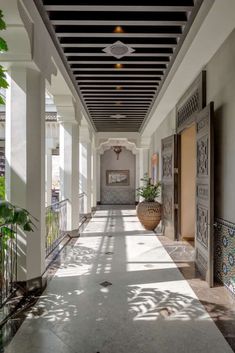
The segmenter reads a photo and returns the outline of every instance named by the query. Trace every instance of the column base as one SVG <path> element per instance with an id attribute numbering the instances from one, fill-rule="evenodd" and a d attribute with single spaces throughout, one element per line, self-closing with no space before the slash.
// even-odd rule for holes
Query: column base
<path id="1" fill-rule="evenodd" d="M 40 290 L 42 291 L 46 288 L 47 284 L 47 276 L 48 275 L 44 274 L 41 276 L 36 278 L 30 279 L 26 281 L 18 281 L 17 284 L 25 293 L 28 293 L 36 290 Z"/>

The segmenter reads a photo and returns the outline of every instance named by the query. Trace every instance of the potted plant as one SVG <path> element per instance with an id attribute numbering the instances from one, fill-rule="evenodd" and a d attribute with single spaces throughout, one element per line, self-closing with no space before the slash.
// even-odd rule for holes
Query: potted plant
<path id="1" fill-rule="evenodd" d="M 155 199 L 160 196 L 161 185 L 159 181 L 156 185 L 151 183 L 151 178 L 148 177 L 148 174 L 145 174 L 144 178 L 140 179 L 144 184 L 137 189 L 137 195 L 143 198 L 144 200 L 140 202 L 137 206 L 136 211 L 137 209 L 137 215 L 139 220 L 146 230 L 154 230 L 160 222 L 161 216 L 161 204 Z"/>

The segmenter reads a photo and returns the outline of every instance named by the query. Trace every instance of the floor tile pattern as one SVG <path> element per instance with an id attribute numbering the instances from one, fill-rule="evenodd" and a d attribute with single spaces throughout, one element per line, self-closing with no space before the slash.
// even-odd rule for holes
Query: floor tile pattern
<path id="1" fill-rule="evenodd" d="M 38 302 L 28 314 L 26 319 L 5 351 L 7 353 L 55 353 L 91 353 L 95 352 L 106 353 L 167 353 L 172 352 L 189 353 L 231 353 L 232 350 L 199 300 L 189 283 L 183 276 L 180 270 L 157 236 L 152 232 L 143 230 L 135 215 L 135 211 L 129 207 L 121 208 L 116 207 L 97 211 L 76 243 L 68 249 L 65 256 L 53 278 Z M 105 288 L 99 284 L 106 281 L 113 284 Z M 113 256 L 103 256 L 104 252 L 114 252 Z M 110 238 L 104 235 L 108 233 L 114 236 Z"/>

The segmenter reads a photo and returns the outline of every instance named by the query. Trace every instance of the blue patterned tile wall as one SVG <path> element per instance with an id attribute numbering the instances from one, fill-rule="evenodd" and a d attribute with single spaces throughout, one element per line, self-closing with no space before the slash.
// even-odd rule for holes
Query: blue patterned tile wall
<path id="1" fill-rule="evenodd" d="M 222 219 L 216 219 L 217 226 L 215 229 L 215 277 L 221 282 L 235 295 L 235 224 L 226 221 Z"/>

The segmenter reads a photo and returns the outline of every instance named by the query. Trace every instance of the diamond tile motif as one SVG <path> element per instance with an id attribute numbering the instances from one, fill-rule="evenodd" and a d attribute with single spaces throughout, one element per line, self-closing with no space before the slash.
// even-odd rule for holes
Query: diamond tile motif
<path id="1" fill-rule="evenodd" d="M 100 285 L 104 287 L 107 287 L 112 285 L 112 283 L 108 281 L 103 281 L 105 282 L 101 282 Z"/>
<path id="2" fill-rule="evenodd" d="M 136 50 L 125 44 L 120 41 L 116 41 L 116 42 L 110 45 L 106 46 L 103 50 L 103 52 L 108 53 L 106 54 L 111 55 L 118 59 L 119 59 L 127 55 L 133 54 L 132 53 Z"/>

